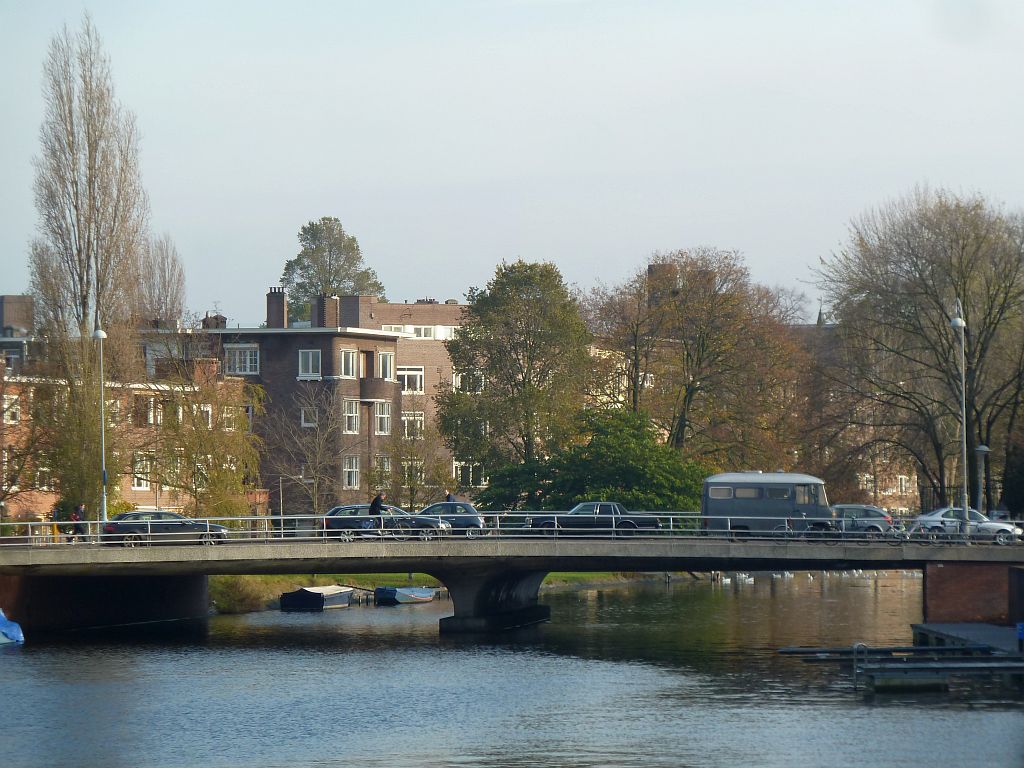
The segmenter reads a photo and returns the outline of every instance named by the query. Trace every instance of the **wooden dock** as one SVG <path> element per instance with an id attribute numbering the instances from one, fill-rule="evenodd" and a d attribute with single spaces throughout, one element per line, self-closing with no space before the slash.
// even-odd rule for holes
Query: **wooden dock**
<path id="1" fill-rule="evenodd" d="M 1024 655 L 1019 650 L 1016 628 L 984 624 L 967 623 L 963 624 L 913 624 L 915 646 L 872 647 L 859 643 L 851 647 L 829 648 L 790 647 L 779 649 L 780 654 L 797 656 L 808 663 L 833 663 L 851 668 L 855 690 L 862 680 L 875 692 L 948 690 L 950 677 L 997 677 L 1017 685 L 1024 685 Z"/>

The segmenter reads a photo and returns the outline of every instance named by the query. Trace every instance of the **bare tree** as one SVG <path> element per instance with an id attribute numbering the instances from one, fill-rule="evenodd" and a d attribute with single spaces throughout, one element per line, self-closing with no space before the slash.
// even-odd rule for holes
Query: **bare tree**
<path id="1" fill-rule="evenodd" d="M 65 28 L 53 39 L 44 69 L 43 93 L 46 109 L 40 132 L 41 155 L 35 160 L 35 198 L 39 232 L 30 249 L 31 280 L 39 322 L 56 380 L 65 388 L 55 400 L 49 428 L 53 453 L 50 464 L 59 476 L 62 495 L 97 506 L 100 488 L 98 359 L 90 331 L 101 326 L 109 336 L 104 349 L 107 377 L 130 380 L 138 361 L 131 325 L 138 307 L 137 282 L 139 259 L 146 235 L 148 203 L 140 181 L 138 155 L 138 134 L 133 116 L 115 100 L 109 60 L 88 14 L 77 34 Z"/>
<path id="2" fill-rule="evenodd" d="M 164 326 L 171 327 L 184 320 L 185 310 L 185 274 L 177 249 L 169 234 L 165 233 L 158 238 L 149 240 L 141 258 L 139 281 L 140 293 L 140 318 L 145 321 L 157 321 Z"/>
<path id="3" fill-rule="evenodd" d="M 849 376 L 836 377 L 835 385 L 858 403 L 848 412 L 851 425 L 870 428 L 871 438 L 897 447 L 911 457 L 941 503 L 946 501 L 947 487 L 961 472 L 953 472 L 960 431 L 959 340 L 949 327 L 957 298 L 962 301 L 966 328 L 966 388 L 969 479 L 976 478 L 974 445 L 987 444 L 996 463 L 1002 465 L 1017 421 L 1024 385 L 1024 218 L 995 209 L 982 197 L 920 190 L 858 218 L 851 225 L 848 246 L 824 262 L 818 274 L 842 334 Z"/>

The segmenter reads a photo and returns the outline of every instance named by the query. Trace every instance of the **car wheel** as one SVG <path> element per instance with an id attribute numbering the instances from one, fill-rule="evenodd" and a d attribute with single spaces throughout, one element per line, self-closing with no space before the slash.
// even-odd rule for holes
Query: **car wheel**
<path id="1" fill-rule="evenodd" d="M 470 526 L 465 529 L 465 535 L 467 539 L 472 539 L 479 538 L 483 533 L 482 529 L 476 526 Z"/>
<path id="2" fill-rule="evenodd" d="M 434 529 L 430 528 L 422 528 L 418 530 L 417 534 L 420 541 L 428 541 L 432 540 L 436 537 L 437 533 Z"/>
<path id="3" fill-rule="evenodd" d="M 554 521 L 550 521 L 544 523 L 541 527 L 543 534 L 547 536 L 554 536 L 556 533 L 556 525 Z"/>
<path id="4" fill-rule="evenodd" d="M 881 529 L 876 527 L 871 526 L 865 530 L 865 536 L 870 539 L 876 539 L 881 537 L 882 533 Z"/>
<path id="5" fill-rule="evenodd" d="M 218 543 L 215 535 L 209 532 L 205 532 L 201 534 L 200 539 L 201 544 L 210 546 L 214 545 Z"/>
<path id="6" fill-rule="evenodd" d="M 944 529 L 940 527 L 933 527 L 927 529 L 925 533 L 929 541 L 940 541 L 946 537 L 946 533 Z"/>
<path id="7" fill-rule="evenodd" d="M 354 540 L 354 535 L 351 531 L 345 530 L 339 530 L 336 535 L 337 539 L 342 542 L 350 542 Z"/>
<path id="8" fill-rule="evenodd" d="M 637 526 L 634 524 L 629 522 L 625 522 L 616 527 L 614 534 L 617 536 L 634 536 L 637 532 Z"/>
<path id="9" fill-rule="evenodd" d="M 142 535 L 135 533 L 127 533 L 122 538 L 122 546 L 132 548 L 142 546 L 143 542 Z"/>
<path id="10" fill-rule="evenodd" d="M 999 545 L 1009 545 L 1014 539 L 1013 534 L 1007 530 L 1000 530 L 995 533 L 994 538 L 995 543 Z"/>

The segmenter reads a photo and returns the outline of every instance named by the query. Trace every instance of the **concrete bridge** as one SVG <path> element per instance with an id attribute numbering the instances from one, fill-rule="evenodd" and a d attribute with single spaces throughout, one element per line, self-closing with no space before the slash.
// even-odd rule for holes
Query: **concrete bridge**
<path id="1" fill-rule="evenodd" d="M 235 539 L 218 546 L 173 545 L 132 548 L 92 545 L 0 546 L 0 605 L 31 634 L 137 622 L 205 617 L 208 609 L 207 576 L 218 574 L 297 574 L 425 572 L 449 588 L 455 615 L 441 620 L 441 632 L 478 632 L 511 628 L 547 620 L 551 611 L 538 600 L 539 585 L 550 571 L 677 572 L 878 569 L 923 569 L 925 576 L 925 618 L 929 621 L 1015 621 L 1024 581 L 1024 546 L 945 544 L 871 540 L 837 541 L 714 538 L 709 536 L 602 538 L 501 536 L 472 539 L 448 538 L 425 541 L 398 541 L 388 538 L 354 540 Z"/>

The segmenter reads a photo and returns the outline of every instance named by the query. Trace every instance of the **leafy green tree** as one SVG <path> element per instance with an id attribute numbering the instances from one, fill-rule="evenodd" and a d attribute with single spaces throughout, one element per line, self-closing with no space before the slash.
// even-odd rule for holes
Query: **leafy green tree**
<path id="1" fill-rule="evenodd" d="M 496 470 L 507 464 L 529 464 L 563 447 L 572 433 L 572 416 L 582 406 L 584 389 L 591 363 L 588 352 L 589 336 L 579 306 L 554 265 L 520 262 L 499 265 L 494 277 L 484 289 L 471 288 L 462 324 L 445 344 L 458 376 L 453 385 L 440 391 L 436 399 L 440 432 L 457 459 L 482 463 L 493 480 Z"/>
<path id="2" fill-rule="evenodd" d="M 371 295 L 383 300 L 385 291 L 374 270 L 365 266 L 359 244 L 355 237 L 346 232 L 337 217 L 323 217 L 316 221 L 310 221 L 299 230 L 298 237 L 301 249 L 296 257 L 286 262 L 280 283 L 289 293 L 289 320 L 309 319 L 309 305 L 317 295 Z"/>
<path id="3" fill-rule="evenodd" d="M 690 511 L 699 509 L 702 482 L 709 472 L 698 463 L 684 460 L 677 451 L 659 440 L 656 429 L 646 415 L 622 408 L 609 408 L 598 410 L 584 410 L 577 418 L 578 443 L 548 459 L 506 466 L 491 474 L 489 484 L 476 499 L 482 508 L 530 508 L 531 504 L 547 509 L 566 510 L 583 500 L 615 500 L 634 510 L 661 510 Z"/>

